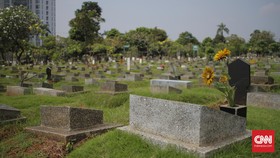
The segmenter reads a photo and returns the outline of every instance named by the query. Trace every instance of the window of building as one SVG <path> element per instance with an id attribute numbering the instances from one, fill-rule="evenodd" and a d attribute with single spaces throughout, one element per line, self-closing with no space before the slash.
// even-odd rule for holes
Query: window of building
<path id="1" fill-rule="evenodd" d="M 36 5 L 36 9 L 39 9 L 39 5 Z"/>
<path id="2" fill-rule="evenodd" d="M 48 5 L 48 1 L 46 1 L 46 5 Z"/>

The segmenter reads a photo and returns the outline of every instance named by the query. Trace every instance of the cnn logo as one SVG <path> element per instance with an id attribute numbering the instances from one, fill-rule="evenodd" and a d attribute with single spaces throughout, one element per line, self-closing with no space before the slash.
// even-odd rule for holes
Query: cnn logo
<path id="1" fill-rule="evenodd" d="M 274 144 L 275 134 L 274 130 L 252 130 L 252 152 L 274 152 Z"/>
<path id="2" fill-rule="evenodd" d="M 258 135 L 254 137 L 254 142 L 257 144 L 272 144 L 272 135 L 266 136 L 268 135 L 262 136 L 264 135 Z"/>

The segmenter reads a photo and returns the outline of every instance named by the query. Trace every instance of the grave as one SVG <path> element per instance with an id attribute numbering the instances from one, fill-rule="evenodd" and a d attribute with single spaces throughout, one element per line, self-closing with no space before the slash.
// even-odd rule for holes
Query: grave
<path id="1" fill-rule="evenodd" d="M 6 90 L 6 86 L 0 84 L 0 92 L 5 92 Z"/>
<path id="2" fill-rule="evenodd" d="M 175 93 L 179 94 L 182 93 L 182 90 L 179 89 L 171 86 L 151 86 L 151 91 L 153 94 L 156 93 L 163 93 L 167 94 L 171 93 Z"/>
<path id="3" fill-rule="evenodd" d="M 42 88 L 38 87 L 40 88 L 33 88 L 33 93 L 37 95 L 41 95 L 54 96 L 65 96 L 66 94 L 66 92 L 64 91 L 58 90 L 47 88 Z"/>
<path id="4" fill-rule="evenodd" d="M 168 145 L 172 145 L 183 151 L 191 152 L 201 157 L 211 157 L 214 153 L 223 149 L 234 143 L 238 142 L 251 137 L 251 131 L 246 130 L 246 118 L 241 117 L 207 107 L 195 104 L 172 101 L 133 95 L 130 95 L 130 121 L 129 126 L 118 128 L 121 130 L 137 134 L 141 136 L 155 144 L 158 144 L 164 147 Z"/>
<path id="5" fill-rule="evenodd" d="M 62 90 L 66 92 L 71 92 L 69 93 L 74 92 L 79 92 L 84 91 L 84 87 L 82 86 L 68 85 L 63 85 L 62 88 Z"/>
<path id="6" fill-rule="evenodd" d="M 31 94 L 32 93 L 32 89 L 28 88 L 29 87 L 14 86 L 7 86 L 7 89 L 6 94 L 9 96 L 25 95 Z"/>
<path id="7" fill-rule="evenodd" d="M 78 82 L 80 80 L 78 78 L 71 76 L 66 76 L 65 79 L 65 81 L 72 82 Z"/>
<path id="8" fill-rule="evenodd" d="M 85 81 L 85 85 L 98 85 L 99 84 L 97 80 L 93 78 L 86 78 Z"/>
<path id="9" fill-rule="evenodd" d="M 111 124 L 103 124 L 103 111 L 99 110 L 90 109 L 84 108 L 76 108 L 68 106 L 41 106 L 41 125 L 33 127 L 27 127 L 26 130 L 35 134 L 40 135 L 46 136 L 52 139 L 66 143 L 69 142 L 77 142 L 91 135 L 97 135 L 105 132 L 113 128 L 119 127 L 121 125 Z"/>
<path id="10" fill-rule="evenodd" d="M 117 94 L 120 93 L 124 93 L 128 92 L 128 86 L 125 84 L 121 84 L 116 81 L 111 81 L 107 80 L 107 81 L 101 84 L 101 91 L 100 89 L 99 93 Z"/>
<path id="11" fill-rule="evenodd" d="M 251 92 L 247 94 L 247 105 L 257 106 L 271 108 L 280 110 L 280 95 L 278 94 L 263 92 Z"/>
<path id="12" fill-rule="evenodd" d="M 21 116 L 21 114 L 20 110 L 17 109 L 3 104 L 0 104 L 0 125 L 3 125 L 8 123 L 25 122 L 26 120 L 26 118 Z"/>
<path id="13" fill-rule="evenodd" d="M 251 81 L 250 92 L 267 92 L 280 87 L 280 85 L 276 84 L 274 84 L 274 79 L 272 77 L 268 76 L 267 70 L 266 72 L 255 72 L 254 76 L 251 76 Z"/>
<path id="14" fill-rule="evenodd" d="M 31 87 L 36 88 L 40 87 L 47 88 L 53 88 L 53 84 L 48 83 L 44 82 L 24 82 L 23 85 L 23 87 Z"/>
<path id="15" fill-rule="evenodd" d="M 142 79 L 142 74 L 125 74 L 125 80 L 128 81 L 141 81 Z"/>
<path id="16" fill-rule="evenodd" d="M 234 100 L 236 104 L 241 105 L 246 105 L 247 93 L 248 90 L 250 86 L 250 65 L 240 59 L 237 59 L 228 65 L 228 71 L 230 78 L 229 82 L 231 86 L 235 86 L 236 89 L 235 94 L 235 98 Z"/>
<path id="17" fill-rule="evenodd" d="M 190 81 L 173 80 L 171 80 L 157 79 L 154 79 L 150 80 L 150 86 L 160 86 L 164 87 L 169 86 L 181 89 L 184 88 L 190 88 L 192 84 L 192 82 Z"/>

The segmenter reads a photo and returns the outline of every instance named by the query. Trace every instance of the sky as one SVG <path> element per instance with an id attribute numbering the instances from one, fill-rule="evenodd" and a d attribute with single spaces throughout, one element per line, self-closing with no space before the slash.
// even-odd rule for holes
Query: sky
<path id="1" fill-rule="evenodd" d="M 207 37 L 214 38 L 219 24 L 224 23 L 230 31 L 228 35 L 236 34 L 247 41 L 250 39 L 250 35 L 255 29 L 270 31 L 275 34 L 275 40 L 280 42 L 280 0 L 95 0 L 102 9 L 102 17 L 106 20 L 101 25 L 100 34 L 113 28 L 118 29 L 122 34 L 140 27 L 154 28 L 155 27 L 165 30 L 168 36 L 172 40 L 176 40 L 179 36 L 180 33 L 187 31 L 191 33 L 200 41 Z M 75 10 L 80 9 L 85 0 L 56 0 L 56 34 L 68 38 L 69 22 L 75 16 L 74 14 Z"/>

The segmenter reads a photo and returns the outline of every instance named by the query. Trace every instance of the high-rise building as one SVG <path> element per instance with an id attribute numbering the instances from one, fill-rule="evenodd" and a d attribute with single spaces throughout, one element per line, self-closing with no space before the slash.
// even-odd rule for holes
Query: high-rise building
<path id="1" fill-rule="evenodd" d="M 21 5 L 25 6 L 30 10 L 36 14 L 38 15 L 38 17 L 43 21 L 44 25 L 45 23 L 48 27 L 51 35 L 56 35 L 56 1 L 54 0 L 0 0 L 0 8 L 3 8 L 11 6 Z M 37 45 L 41 45 L 42 44 L 41 40 L 37 37 L 36 37 L 31 40 Z"/>

